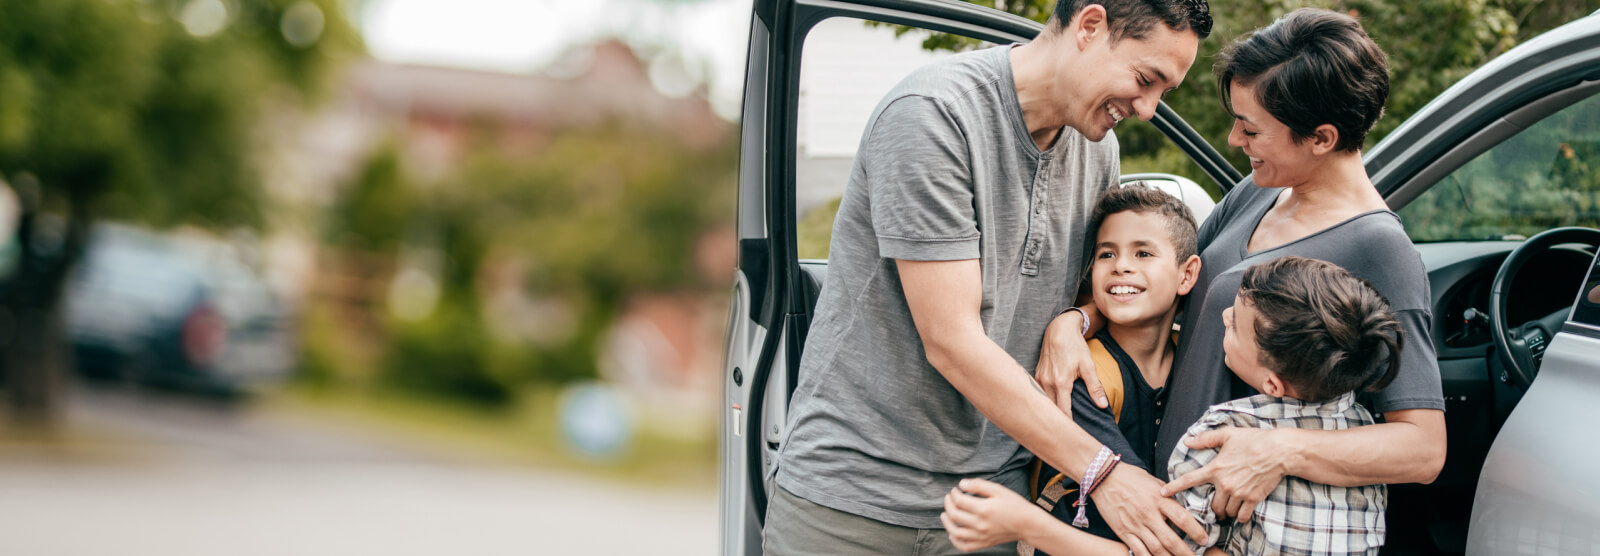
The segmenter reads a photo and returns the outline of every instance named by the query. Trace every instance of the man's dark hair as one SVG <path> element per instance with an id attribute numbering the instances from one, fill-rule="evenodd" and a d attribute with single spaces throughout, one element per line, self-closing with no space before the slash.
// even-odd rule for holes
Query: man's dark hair
<path id="1" fill-rule="evenodd" d="M 1357 390 L 1376 391 L 1388 385 L 1397 374 L 1405 337 L 1385 298 L 1368 282 L 1327 261 L 1287 256 L 1251 267 L 1244 272 L 1238 296 L 1256 310 L 1255 337 L 1265 365 L 1294 390 L 1303 401 L 1324 402 Z"/>
<path id="2" fill-rule="evenodd" d="M 1359 151 L 1367 134 L 1382 115 L 1390 87 L 1386 56 L 1355 19 L 1347 14 L 1321 9 L 1301 8 L 1223 49 L 1214 68 L 1223 105 L 1232 114 L 1231 86 L 1234 82 L 1255 87 L 1257 100 L 1268 113 L 1288 126 L 1296 144 L 1313 135 L 1318 125 L 1331 124 L 1338 132 L 1337 151 Z"/>
<path id="3" fill-rule="evenodd" d="M 1106 217 L 1123 212 L 1133 212 L 1159 215 L 1164 221 L 1168 236 L 1176 251 L 1177 264 L 1181 264 L 1191 256 L 1197 254 L 1197 223 L 1189 208 L 1174 196 L 1140 182 L 1133 182 L 1121 187 L 1113 186 L 1103 195 L 1092 213 L 1089 229 L 1089 253 L 1092 258 L 1100 227 Z"/>
<path id="4" fill-rule="evenodd" d="M 1213 22 L 1207 0 L 1058 0 L 1051 17 L 1050 30 L 1058 30 L 1067 25 L 1078 12 L 1090 5 L 1102 5 L 1107 13 L 1107 22 L 1113 41 L 1124 38 L 1145 39 L 1158 21 L 1174 31 L 1193 30 L 1202 41 L 1210 35 Z"/>

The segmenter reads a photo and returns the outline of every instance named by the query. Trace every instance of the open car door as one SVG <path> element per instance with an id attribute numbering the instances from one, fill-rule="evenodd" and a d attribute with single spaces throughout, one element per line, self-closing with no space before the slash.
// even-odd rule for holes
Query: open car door
<path id="1" fill-rule="evenodd" d="M 1595 425 L 1600 419 L 1600 320 L 1600 256 L 1596 257 L 1570 310 L 1543 352 L 1536 377 L 1497 435 L 1484 462 L 1472 510 L 1466 554 L 1593 554 L 1600 551 L 1600 498 L 1594 495 L 1593 479 L 1596 460 L 1600 462 L 1600 444 L 1595 443 Z"/>

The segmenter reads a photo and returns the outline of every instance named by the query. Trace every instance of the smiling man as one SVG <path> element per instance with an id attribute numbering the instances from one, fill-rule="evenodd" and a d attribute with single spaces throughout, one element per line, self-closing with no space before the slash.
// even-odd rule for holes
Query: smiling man
<path id="1" fill-rule="evenodd" d="M 1052 399 L 1031 378 L 1046 326 L 1072 302 L 1086 257 L 1084 227 L 1097 198 L 1119 178 L 1118 149 L 1112 130 L 1124 117 L 1152 118 L 1161 94 L 1180 85 L 1212 23 L 1206 0 L 1061 0 L 1041 36 L 1032 43 L 956 55 L 915 72 L 889 92 L 869 119 L 834 226 L 828 280 L 820 295 L 789 414 L 789 436 L 779 454 L 763 547 L 771 554 L 956 554 L 939 519 L 944 497 L 962 478 L 987 478 L 1021 491 L 1030 450 L 1056 468 L 1080 478 L 1103 447 L 1064 414 L 1072 383 Z M 1136 553 L 1182 553 L 1186 547 L 1166 520 L 1197 536 L 1204 533 L 1177 502 L 1159 497 L 1160 482 L 1138 469 L 1116 469 L 1096 490 L 1093 498 L 1117 535 Z M 1012 552 L 1014 544 L 991 548 L 997 554 Z"/>

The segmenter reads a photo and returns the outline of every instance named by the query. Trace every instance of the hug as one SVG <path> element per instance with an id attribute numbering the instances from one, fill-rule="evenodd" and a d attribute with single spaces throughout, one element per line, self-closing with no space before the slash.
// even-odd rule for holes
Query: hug
<path id="1" fill-rule="evenodd" d="M 869 119 L 832 232 L 829 280 L 820 295 L 789 412 L 789 433 L 775 464 L 763 547 L 774 554 L 1133 553 L 1322 554 L 1375 553 L 1384 541 L 1385 484 L 1433 481 L 1445 459 L 1444 403 L 1430 329 L 1429 293 L 1421 259 L 1364 170 L 1360 145 L 1383 113 L 1389 87 L 1386 57 L 1353 17 L 1325 10 L 1301 9 L 1227 47 L 1214 67 L 1224 107 L 1235 119 L 1228 143 L 1249 156 L 1252 173 L 1199 225 L 1181 203 L 1152 188 L 1121 186 L 1115 125 L 1128 116 L 1151 119 L 1162 95 L 1179 86 L 1212 26 L 1205 0 L 1060 0 L 1037 40 L 956 55 L 916 71 L 889 92 Z"/>

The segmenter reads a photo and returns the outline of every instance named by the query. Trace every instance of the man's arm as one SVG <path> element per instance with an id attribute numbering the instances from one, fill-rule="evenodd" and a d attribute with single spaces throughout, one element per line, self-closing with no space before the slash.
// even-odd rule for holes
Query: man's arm
<path id="1" fill-rule="evenodd" d="M 1442 411 L 1433 409 L 1395 410 L 1384 414 L 1386 422 L 1336 431 L 1297 429 L 1266 430 L 1242 428 L 1225 428 L 1202 434 L 1185 443 L 1192 449 L 1219 448 L 1220 453 L 1210 464 L 1199 470 L 1176 478 L 1163 489 L 1163 493 L 1175 493 L 1203 483 L 1213 484 L 1217 488 L 1212 507 L 1220 514 L 1248 520 L 1255 508 L 1286 475 L 1298 476 L 1313 482 L 1349 487 L 1379 484 L 1432 482 L 1441 470 L 1446 454 L 1445 420 Z"/>
<path id="2" fill-rule="evenodd" d="M 896 263 L 909 307 L 929 362 L 989 420 L 1052 466 L 1081 477 L 1101 445 L 1057 409 L 1015 360 L 985 334 L 979 317 L 982 299 L 981 269 L 977 260 L 927 262 L 900 260 Z M 1112 528 L 1138 554 L 1185 553 L 1185 544 L 1165 523 L 1168 519 L 1198 538 L 1205 533 L 1177 502 L 1157 495 L 1162 484 L 1147 473 L 1130 466 L 1119 466 L 1094 493 L 1096 503 Z"/>

